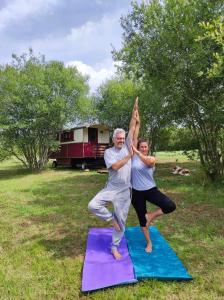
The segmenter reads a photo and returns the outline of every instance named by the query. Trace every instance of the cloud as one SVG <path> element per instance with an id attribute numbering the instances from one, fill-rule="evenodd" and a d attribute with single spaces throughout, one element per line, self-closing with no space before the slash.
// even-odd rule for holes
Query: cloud
<path id="1" fill-rule="evenodd" d="M 12 52 L 18 55 L 28 51 L 30 47 L 34 50 L 34 55 L 40 53 L 45 55 L 46 60 L 57 60 L 68 63 L 75 63 L 81 72 L 90 75 L 89 81 L 92 92 L 105 80 L 113 76 L 115 69 L 111 56 L 112 45 L 118 50 L 121 45 L 121 40 L 122 30 L 120 24 L 120 16 L 127 13 L 131 0 L 109 0 L 105 1 L 97 0 L 87 0 L 83 1 L 77 0 L 11 0 L 5 2 L 6 4 L 0 11 L 0 36 L 2 45 L 7 45 L 7 47 L 2 47 L 0 57 L 0 63 L 5 63 L 10 61 Z"/>
<path id="2" fill-rule="evenodd" d="M 99 49 L 107 47 L 111 45 L 111 43 L 117 43 L 118 42 L 121 30 L 119 21 L 120 17 L 120 12 L 119 14 L 109 15 L 104 15 L 99 21 L 95 22 L 88 21 L 82 26 L 76 28 L 72 28 L 67 38 L 68 41 L 73 42 L 79 44 L 81 43 L 85 45 L 90 49 L 93 47 Z M 104 41 L 104 43 L 101 42 Z"/>
<path id="3" fill-rule="evenodd" d="M 50 34 L 46 37 L 42 39 L 36 39 L 32 41 L 24 47 L 24 51 L 30 47 L 36 51 L 45 54 L 46 59 L 55 59 L 63 61 L 81 61 L 85 64 L 93 66 L 102 61 L 111 58 L 112 45 L 118 49 L 121 44 L 121 29 L 119 21 L 120 13 L 119 14 L 103 16 L 99 21 L 95 22 L 89 21 L 81 26 L 71 28 L 67 34 L 56 37 Z"/>
<path id="4" fill-rule="evenodd" d="M 101 5 L 105 4 L 104 3 L 104 1 L 102 0 L 96 0 L 96 4 Z"/>
<path id="5" fill-rule="evenodd" d="M 77 67 L 78 71 L 82 74 L 84 75 L 88 75 L 89 77 L 90 92 L 92 93 L 96 91 L 96 90 L 100 85 L 101 84 L 108 79 L 112 78 L 114 76 L 116 69 L 114 62 L 110 60 L 105 60 L 107 61 L 103 61 L 99 64 L 98 64 L 94 67 L 91 66 L 83 63 L 84 62 L 78 61 L 69 61 L 65 63 L 65 67 L 73 66 Z"/>
<path id="6" fill-rule="evenodd" d="M 11 1 L 4 7 L 0 10 L 0 30 L 4 29 L 4 28 L 13 23 L 20 22 L 24 19 L 30 16 L 38 14 L 40 15 L 44 13 L 45 11 L 50 9 L 54 5 L 59 3 L 59 0 L 31 0 L 33 1 L 25 0 L 15 0 Z"/>

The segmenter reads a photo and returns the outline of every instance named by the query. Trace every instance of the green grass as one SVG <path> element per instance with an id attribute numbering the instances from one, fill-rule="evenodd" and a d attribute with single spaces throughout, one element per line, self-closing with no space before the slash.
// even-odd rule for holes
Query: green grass
<path id="1" fill-rule="evenodd" d="M 183 155 L 182 151 L 177 151 L 167 152 L 161 151 L 156 153 L 157 162 L 162 163 L 172 163 L 175 167 L 175 165 L 179 165 L 180 163 L 184 163 L 189 162 L 189 160 L 186 155 Z"/>
<path id="2" fill-rule="evenodd" d="M 154 280 L 147 280 L 136 284 L 111 288 L 87 294 L 80 293 L 82 269 L 88 228 L 107 226 L 104 222 L 89 214 L 86 207 L 90 199 L 104 186 L 107 176 L 98 174 L 94 171 L 86 172 L 63 168 L 53 170 L 49 168 L 39 174 L 33 174 L 22 168 L 20 164 L 13 160 L 0 164 L 0 299 L 130 299 L 224 299 L 224 283 L 223 252 L 224 246 L 223 233 L 224 205 L 223 200 L 224 188 L 220 186 L 212 186 L 204 177 L 197 162 L 189 161 L 179 153 L 158 153 L 156 178 L 159 188 L 175 200 L 178 209 L 172 214 L 164 216 L 157 220 L 155 224 L 169 242 L 194 278 L 193 282 L 162 282 Z M 174 176 L 169 172 L 176 163 L 177 156 L 179 165 L 187 167 L 191 170 L 191 177 Z M 136 216 L 131 206 L 126 226 L 132 226 L 139 225 Z M 154 208 L 149 205 L 149 209 Z"/>

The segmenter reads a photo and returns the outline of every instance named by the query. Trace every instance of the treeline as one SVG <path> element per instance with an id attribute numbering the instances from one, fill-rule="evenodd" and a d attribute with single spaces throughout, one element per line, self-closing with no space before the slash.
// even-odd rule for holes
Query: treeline
<path id="1" fill-rule="evenodd" d="M 187 128 L 182 128 L 174 127 L 173 125 L 173 127 L 162 129 L 159 133 L 158 139 L 156 145 L 156 151 L 182 151 L 189 154 L 190 157 L 194 151 L 198 149 L 198 143 L 196 139 L 192 136 L 191 131 Z"/>
<path id="2" fill-rule="evenodd" d="M 203 169 L 209 178 L 214 181 L 223 179 L 224 173 L 224 39 L 224 6 L 223 1 L 194 0 L 169 0 L 163 1 L 154 0 L 150 1 L 144 1 L 140 4 L 133 2 L 131 12 L 121 18 L 121 25 L 123 29 L 122 42 L 122 48 L 118 50 L 114 49 L 113 54 L 114 59 L 120 62 L 119 76 L 113 80 L 105 83 L 99 90 L 95 102 L 98 109 L 100 118 L 110 124 L 127 123 L 127 118 L 130 114 L 131 103 L 125 95 L 139 95 L 140 101 L 140 110 L 143 122 L 141 135 L 149 136 L 152 142 L 152 151 L 162 147 L 160 137 L 165 128 L 186 128 L 191 138 L 196 141 L 198 152 Z M 112 117 L 114 112 L 117 117 Z"/>
<path id="3" fill-rule="evenodd" d="M 122 46 L 120 50 L 113 49 L 112 53 L 114 60 L 120 62 L 116 76 L 102 84 L 94 96 L 89 96 L 88 79 L 80 74 L 76 68 L 65 68 L 62 62 L 46 62 L 44 57 L 35 57 L 31 51 L 28 55 L 14 56 L 13 63 L 0 67 L 0 157 L 14 155 L 30 169 L 41 169 L 47 162 L 50 151 L 59 147 L 54 138 L 56 132 L 70 122 L 86 119 L 103 122 L 112 128 L 121 127 L 127 129 L 134 99 L 138 94 L 141 119 L 141 136 L 151 139 L 151 152 L 162 150 L 197 150 L 203 169 L 212 181 L 223 180 L 224 174 L 224 19 L 224 3 L 220 0 L 213 1 L 205 0 L 153 0 L 140 3 L 133 1 L 130 11 L 127 15 L 121 17 L 122 35 Z"/>

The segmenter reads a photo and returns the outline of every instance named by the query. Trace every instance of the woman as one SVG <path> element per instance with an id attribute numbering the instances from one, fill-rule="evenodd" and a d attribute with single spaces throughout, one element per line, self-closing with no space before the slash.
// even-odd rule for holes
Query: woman
<path id="1" fill-rule="evenodd" d="M 151 222 L 156 218 L 161 215 L 173 212 L 176 208 L 175 203 L 165 195 L 157 189 L 155 181 L 153 176 L 155 168 L 155 158 L 148 155 L 149 149 L 149 145 L 147 140 L 140 140 L 137 144 L 137 139 L 139 128 L 136 127 L 134 141 L 132 146 L 134 154 L 132 158 L 132 173 L 131 177 L 132 185 L 132 204 L 137 214 L 141 228 L 145 237 L 147 244 L 145 251 L 150 253 L 152 250 L 152 245 L 149 234 L 148 228 Z M 159 208 L 152 212 L 148 213 L 146 207 L 146 200 L 154 204 L 159 207 Z M 140 121 L 138 121 L 139 127 L 140 125 Z"/>

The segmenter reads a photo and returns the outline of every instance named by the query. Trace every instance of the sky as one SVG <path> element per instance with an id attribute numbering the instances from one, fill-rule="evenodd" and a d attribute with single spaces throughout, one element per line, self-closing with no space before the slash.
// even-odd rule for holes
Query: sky
<path id="1" fill-rule="evenodd" d="M 112 77 L 116 70 L 111 56 L 112 45 L 117 49 L 121 48 L 122 29 L 120 23 L 120 17 L 127 14 L 131 9 L 131 0 L 0 0 L 0 40 L 1 44 L 0 57 L 0 64 L 10 63 L 12 53 L 19 55 L 25 52 L 31 47 L 36 55 L 41 54 L 45 55 L 46 60 L 56 60 L 63 61 L 66 66 L 76 66 L 81 73 L 89 76 L 90 91 L 94 92 L 99 85 L 104 81 Z"/>

